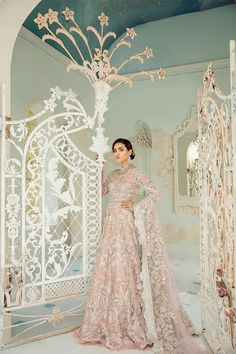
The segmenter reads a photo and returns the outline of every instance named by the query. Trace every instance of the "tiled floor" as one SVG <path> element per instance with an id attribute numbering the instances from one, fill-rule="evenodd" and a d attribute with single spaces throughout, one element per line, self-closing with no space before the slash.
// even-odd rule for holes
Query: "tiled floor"
<path id="1" fill-rule="evenodd" d="M 174 273 L 179 291 L 180 298 L 187 312 L 188 312 L 194 323 L 196 330 L 200 331 L 201 326 L 200 313 L 200 306 L 199 291 L 200 287 L 199 272 L 199 263 L 198 250 L 197 246 L 185 242 L 168 246 L 168 250 L 170 258 L 171 267 Z M 65 334 L 49 338 L 42 340 L 33 342 L 13 348 L 6 349 L 5 354 L 64 354 L 66 353 L 71 354 L 104 354 L 112 352 L 105 348 L 98 346 L 79 346 L 74 340 L 71 333 L 67 333 Z M 148 353 L 148 351 L 130 350 L 126 350 L 121 353 L 128 354 L 139 354 Z M 204 346 L 205 346 L 204 342 L 202 338 L 195 339 Z"/>

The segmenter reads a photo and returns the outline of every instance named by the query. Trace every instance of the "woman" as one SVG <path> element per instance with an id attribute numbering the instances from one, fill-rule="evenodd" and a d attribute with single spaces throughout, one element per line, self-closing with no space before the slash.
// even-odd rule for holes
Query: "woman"
<path id="1" fill-rule="evenodd" d="M 91 288 L 85 314 L 83 326 L 75 333 L 80 344 L 92 344 L 99 343 L 111 349 L 120 350 L 127 348 L 142 349 L 153 346 L 154 352 L 169 354 L 194 354 L 205 353 L 197 345 L 186 328 L 193 325 L 183 310 L 177 297 L 177 292 L 170 274 L 169 266 L 155 209 L 155 203 L 159 197 L 159 193 L 156 187 L 144 173 L 128 162 L 135 157 L 131 142 L 120 137 L 113 143 L 112 148 L 115 159 L 120 164 L 120 168 L 112 172 L 103 184 L 103 194 L 110 192 L 111 196 L 104 220 L 103 228 L 91 281 Z M 139 202 L 134 202 L 141 185 L 148 194 Z"/>

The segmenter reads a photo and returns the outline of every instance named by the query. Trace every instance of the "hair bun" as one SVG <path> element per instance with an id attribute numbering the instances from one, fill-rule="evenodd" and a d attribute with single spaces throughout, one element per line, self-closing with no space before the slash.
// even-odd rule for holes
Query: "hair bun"
<path id="1" fill-rule="evenodd" d="M 132 161 L 135 157 L 135 154 L 132 150 L 131 156 L 130 154 L 130 158 Z"/>

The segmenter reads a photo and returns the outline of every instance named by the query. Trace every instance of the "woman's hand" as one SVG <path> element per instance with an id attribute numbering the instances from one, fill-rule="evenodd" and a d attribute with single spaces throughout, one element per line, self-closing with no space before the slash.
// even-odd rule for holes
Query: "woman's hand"
<path id="1" fill-rule="evenodd" d="M 125 201 L 124 200 L 121 204 L 122 207 L 131 211 L 133 211 L 133 202 L 129 200 Z"/>

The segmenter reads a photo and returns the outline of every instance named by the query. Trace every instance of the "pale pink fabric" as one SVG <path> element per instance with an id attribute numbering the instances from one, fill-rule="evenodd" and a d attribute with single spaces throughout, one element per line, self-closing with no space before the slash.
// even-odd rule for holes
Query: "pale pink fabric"
<path id="1" fill-rule="evenodd" d="M 187 327 L 191 327 L 192 323 L 181 307 L 170 271 L 163 241 L 155 209 L 155 204 L 159 196 L 157 188 L 141 170 L 131 167 L 127 173 L 120 175 L 114 170 L 103 185 L 103 194 L 110 192 L 111 196 L 104 220 L 102 236 L 100 240 L 96 259 L 91 281 L 91 287 L 83 324 L 75 333 L 77 340 L 82 344 L 92 344 L 99 343 L 111 349 L 118 350 L 127 348 L 142 349 L 147 348 L 154 343 L 156 349 L 165 354 L 198 354 L 206 352 L 199 348 L 188 332 Z M 142 185 L 148 195 L 135 206 L 135 213 L 121 207 L 121 201 L 126 200 L 133 200 Z M 151 299 L 147 296 L 150 289 Z"/>

